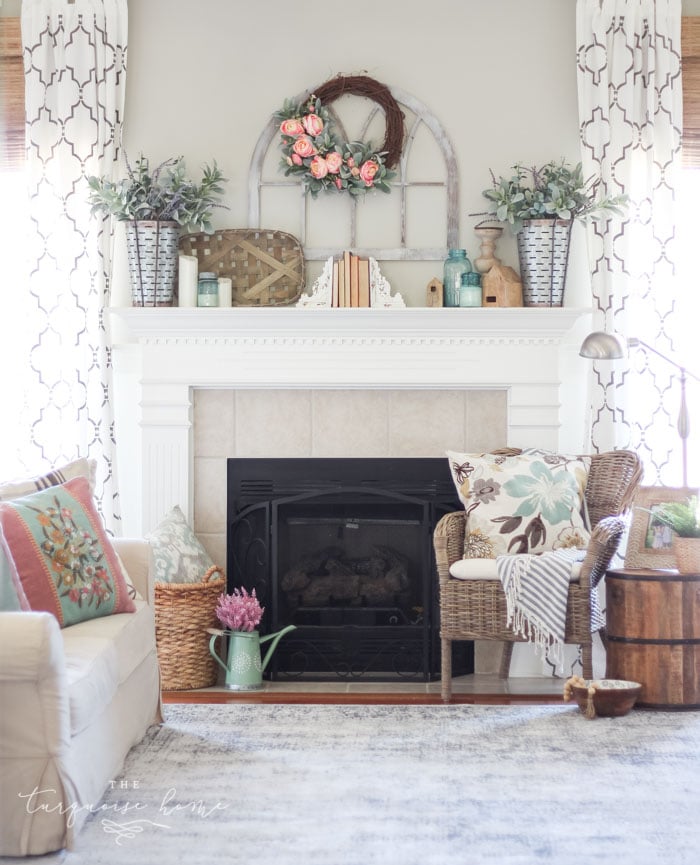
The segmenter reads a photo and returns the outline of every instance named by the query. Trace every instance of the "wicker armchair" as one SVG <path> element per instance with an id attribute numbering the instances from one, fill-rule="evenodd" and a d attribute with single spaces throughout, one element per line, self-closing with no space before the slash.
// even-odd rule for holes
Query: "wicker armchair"
<path id="1" fill-rule="evenodd" d="M 625 527 L 624 514 L 629 508 L 642 472 L 640 460 L 633 452 L 622 450 L 593 455 L 585 492 L 585 496 L 592 528 L 592 534 L 578 581 L 569 586 L 565 642 L 581 644 L 584 677 L 592 678 L 592 645 L 590 596 L 604 575 L 616 550 Z M 438 523 L 434 532 L 434 544 L 439 582 L 440 614 L 442 699 L 448 703 L 451 697 L 451 644 L 453 640 L 496 640 L 504 643 L 500 674 L 502 678 L 508 677 L 514 641 L 525 641 L 507 626 L 506 598 L 499 580 L 461 580 L 450 577 L 449 567 L 463 556 L 467 514 L 463 511 L 446 514 Z"/>

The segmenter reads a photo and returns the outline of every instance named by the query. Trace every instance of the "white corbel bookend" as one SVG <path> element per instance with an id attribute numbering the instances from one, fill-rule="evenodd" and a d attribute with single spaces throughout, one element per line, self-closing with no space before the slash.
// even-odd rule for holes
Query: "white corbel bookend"
<path id="1" fill-rule="evenodd" d="M 392 294 L 390 284 L 382 274 L 377 261 L 370 257 L 370 307 L 375 308 L 404 308 L 406 305 L 400 293 Z M 314 283 L 310 294 L 303 294 L 297 302 L 297 307 L 318 308 L 332 307 L 333 257 L 329 257 L 325 263 L 322 273 Z"/>

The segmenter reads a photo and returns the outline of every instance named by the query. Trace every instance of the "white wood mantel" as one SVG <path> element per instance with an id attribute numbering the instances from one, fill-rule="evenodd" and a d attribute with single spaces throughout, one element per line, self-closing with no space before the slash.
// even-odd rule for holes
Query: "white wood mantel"
<path id="1" fill-rule="evenodd" d="M 115 345 L 127 343 L 138 353 L 140 393 L 142 531 L 149 531 L 175 502 L 186 502 L 191 518 L 193 485 L 192 396 L 193 388 L 335 388 L 502 388 L 508 391 L 508 442 L 556 448 L 562 444 L 559 439 L 562 382 L 573 344 L 567 338 L 576 322 L 590 310 L 575 308 L 479 308 L 323 309 L 238 307 L 230 309 L 146 308 L 112 308 L 112 328 Z"/>

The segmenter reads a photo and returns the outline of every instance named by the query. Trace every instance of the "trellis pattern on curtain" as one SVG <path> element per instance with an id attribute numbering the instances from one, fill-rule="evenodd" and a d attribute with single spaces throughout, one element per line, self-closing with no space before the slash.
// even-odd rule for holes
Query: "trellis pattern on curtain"
<path id="1" fill-rule="evenodd" d="M 109 303 L 110 239 L 107 223 L 91 217 L 87 197 L 86 176 L 111 174 L 117 165 L 125 92 L 127 32 L 127 0 L 22 0 L 22 33 L 26 88 L 27 171 L 30 199 L 29 315 L 35 340 L 30 352 L 24 423 L 29 433 L 24 463 L 52 465 L 80 456 L 92 456 L 99 461 L 96 496 L 107 527 L 114 531 L 120 519 L 116 483 L 111 358 L 105 310 Z"/>
<path id="2" fill-rule="evenodd" d="M 624 221 L 614 218 L 592 223 L 588 228 L 589 263 L 592 276 L 594 329 L 638 337 L 671 357 L 679 350 L 674 330 L 676 237 L 674 211 L 680 161 L 682 106 L 680 46 L 681 0 L 577 0 L 578 93 L 583 166 L 586 176 L 600 176 L 607 194 L 628 193 L 629 209 Z M 626 446 L 636 450 L 644 462 L 646 483 L 678 484 L 680 476 L 678 439 L 675 428 L 680 392 L 671 367 L 638 351 L 631 354 L 629 364 L 605 362 L 595 363 L 592 399 L 592 444 L 597 451 Z"/>

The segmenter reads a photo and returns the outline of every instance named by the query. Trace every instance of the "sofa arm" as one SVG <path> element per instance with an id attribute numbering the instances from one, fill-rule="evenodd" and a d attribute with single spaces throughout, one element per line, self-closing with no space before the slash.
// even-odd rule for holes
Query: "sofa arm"
<path id="1" fill-rule="evenodd" d="M 0 757 L 35 756 L 42 754 L 58 755 L 68 746 L 70 735 L 70 723 L 63 641 L 57 619 L 48 612 L 0 612 L 0 703 L 4 708 L 0 715 Z"/>
<path id="2" fill-rule="evenodd" d="M 152 552 L 150 544 L 146 540 L 130 538 L 113 538 L 112 542 L 125 567 L 128 574 L 136 588 L 144 599 L 148 601 L 150 606 L 154 607 L 154 573 L 152 563 Z"/>

